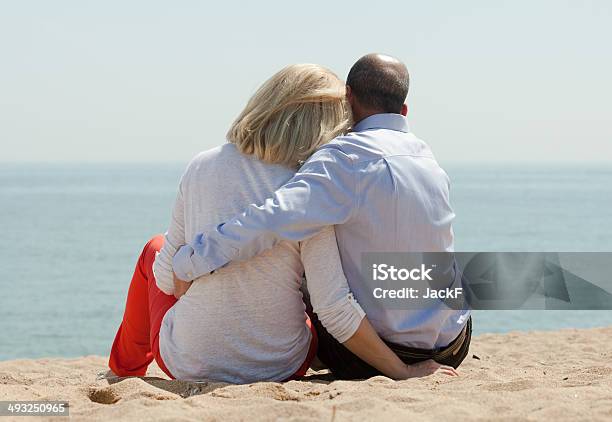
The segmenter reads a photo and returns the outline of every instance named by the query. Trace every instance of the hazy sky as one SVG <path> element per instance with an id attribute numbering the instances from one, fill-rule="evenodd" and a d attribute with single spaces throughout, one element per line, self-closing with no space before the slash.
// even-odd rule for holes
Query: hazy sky
<path id="1" fill-rule="evenodd" d="M 541 160 L 589 162 L 612 161 L 612 1 L 450 1 L 344 2 L 332 0 L 299 2 L 279 1 L 238 2 L 234 1 L 57 1 L 0 0 L 0 161 L 185 161 L 201 150 L 223 143 L 226 129 L 259 84 L 288 63 L 313 62 L 331 67 L 343 80 L 353 62 L 367 52 L 385 52 L 403 59 L 409 67 L 412 83 L 408 101 L 413 132 L 430 143 L 440 162 Z"/>

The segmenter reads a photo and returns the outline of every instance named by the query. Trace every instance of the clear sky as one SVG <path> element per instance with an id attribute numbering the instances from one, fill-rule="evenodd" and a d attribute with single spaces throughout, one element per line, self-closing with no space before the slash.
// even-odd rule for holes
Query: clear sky
<path id="1" fill-rule="evenodd" d="M 56 1 L 0 0 L 0 161 L 185 161 L 200 151 L 224 142 L 226 129 L 259 84 L 288 63 L 313 62 L 331 67 L 343 80 L 353 62 L 367 52 L 386 52 L 407 62 L 412 82 L 408 100 L 413 131 L 430 144 L 440 161 L 612 161 L 611 99 L 612 95 L 612 1 L 590 1 L 367 1 L 214 1 Z"/>

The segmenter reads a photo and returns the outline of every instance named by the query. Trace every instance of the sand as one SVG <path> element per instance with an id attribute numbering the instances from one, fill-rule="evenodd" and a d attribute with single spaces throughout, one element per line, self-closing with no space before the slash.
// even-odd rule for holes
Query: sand
<path id="1" fill-rule="evenodd" d="M 333 381 L 325 371 L 309 373 L 305 380 L 282 383 L 259 383 L 247 385 L 230 385 L 214 382 L 198 384 L 164 380 L 158 368 L 152 366 L 146 378 L 131 378 L 112 384 L 105 380 L 96 380 L 96 374 L 106 369 L 106 358 L 95 356 L 72 359 L 13 360 L 0 362 L 0 400 L 69 400 L 72 420 L 104 421 L 125 420 L 160 420 L 177 421 L 200 420 L 292 420 L 297 421 L 320 420 L 464 420 L 469 419 L 492 420 L 612 420 L 612 327 L 597 329 L 484 335 L 475 337 L 468 357 L 460 369 L 461 376 L 453 378 L 439 374 L 424 378 L 396 382 L 381 376 L 362 381 Z M 57 421 L 68 419 L 55 417 L 48 420 Z"/>

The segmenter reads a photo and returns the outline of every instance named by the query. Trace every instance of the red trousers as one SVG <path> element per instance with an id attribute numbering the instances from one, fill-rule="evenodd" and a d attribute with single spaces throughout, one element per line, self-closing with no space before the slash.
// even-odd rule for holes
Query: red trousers
<path id="1" fill-rule="evenodd" d="M 165 314 L 178 300 L 172 295 L 167 295 L 157 287 L 153 272 L 153 265 L 156 254 L 163 247 L 164 238 L 161 234 L 153 238 L 147 243 L 142 251 L 137 263 L 128 292 L 125 310 L 122 322 L 118 330 L 110 353 L 109 364 L 110 369 L 118 376 L 144 376 L 150 363 L 155 359 L 157 364 L 169 377 L 174 378 L 163 362 L 159 349 L 159 334 L 162 321 Z M 306 322 L 312 332 L 312 338 L 306 359 L 302 365 L 290 379 L 294 379 L 304 376 L 317 351 L 317 334 L 308 316 Z"/>
<path id="2" fill-rule="evenodd" d="M 148 366 L 154 359 L 160 368 L 170 377 L 174 378 L 166 367 L 160 355 L 159 346 L 159 334 L 162 321 L 165 314 L 178 300 L 172 295 L 167 295 L 157 287 L 153 273 L 153 264 L 157 252 L 163 247 L 164 236 L 158 235 L 151 239 L 145 246 L 137 262 L 128 292 L 124 316 L 115 338 L 111 351 L 109 362 L 110 369 L 118 376 L 145 376 Z"/>

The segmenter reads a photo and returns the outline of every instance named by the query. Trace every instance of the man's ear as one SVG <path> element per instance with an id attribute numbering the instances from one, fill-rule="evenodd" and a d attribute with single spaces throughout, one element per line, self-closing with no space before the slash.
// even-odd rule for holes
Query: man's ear
<path id="1" fill-rule="evenodd" d="M 401 111 L 401 115 L 406 116 L 407 116 L 408 111 L 408 107 L 407 104 L 403 104 L 402 107 Z"/>

